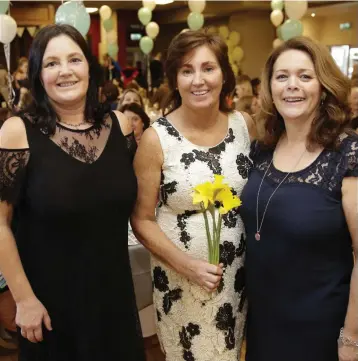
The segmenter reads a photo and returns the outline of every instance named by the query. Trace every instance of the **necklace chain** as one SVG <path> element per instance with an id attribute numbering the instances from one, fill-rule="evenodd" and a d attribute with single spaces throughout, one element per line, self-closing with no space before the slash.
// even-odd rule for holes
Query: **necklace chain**
<path id="1" fill-rule="evenodd" d="M 88 123 L 87 121 L 83 121 L 80 123 L 76 124 L 72 124 L 67 122 L 61 121 L 58 122 L 58 123 L 67 125 L 68 126 L 72 127 L 77 128 L 83 125 L 87 125 Z"/>
<path id="2" fill-rule="evenodd" d="M 266 204 L 262 217 L 261 222 L 259 222 L 259 216 L 258 212 L 259 208 L 259 197 L 261 190 L 262 185 L 265 178 L 273 162 L 274 158 L 274 153 L 271 160 L 271 161 L 268 166 L 261 181 L 258 191 L 257 195 L 256 210 L 256 219 L 257 231 L 255 235 L 255 239 L 259 242 L 261 238 L 261 234 L 260 234 L 264 220 L 268 207 L 269 204 L 273 196 L 279 188 L 298 165 L 302 159 L 307 150 L 306 148 L 299 158 L 297 162 L 294 166 L 290 172 L 288 172 L 275 189 L 269 198 Z"/>

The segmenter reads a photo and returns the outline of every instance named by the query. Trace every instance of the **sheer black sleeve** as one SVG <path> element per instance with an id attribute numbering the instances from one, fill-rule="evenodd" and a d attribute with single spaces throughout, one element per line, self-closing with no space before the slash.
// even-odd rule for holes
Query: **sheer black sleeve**
<path id="1" fill-rule="evenodd" d="M 125 136 L 127 144 L 127 148 L 130 154 L 131 160 L 133 161 L 137 148 L 137 143 L 134 134 L 134 132 L 131 133 Z"/>
<path id="2" fill-rule="evenodd" d="M 23 182 L 25 177 L 26 167 L 29 160 L 30 154 L 29 149 L 4 149 L 0 148 L 0 201 L 5 201 L 11 204 L 16 204 L 18 200 Z"/>

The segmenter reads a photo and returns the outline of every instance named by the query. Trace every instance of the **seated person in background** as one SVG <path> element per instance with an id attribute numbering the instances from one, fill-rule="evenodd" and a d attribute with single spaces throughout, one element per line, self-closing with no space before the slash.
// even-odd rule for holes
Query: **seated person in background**
<path id="1" fill-rule="evenodd" d="M 116 110 L 118 106 L 118 100 L 119 92 L 117 86 L 115 85 L 111 82 L 106 82 L 108 83 L 105 83 L 102 89 L 102 102 L 105 103 L 109 104 L 111 108 L 111 110 Z"/>
<path id="2" fill-rule="evenodd" d="M 254 95 L 253 92 L 253 88 L 251 84 L 251 80 L 249 76 L 243 74 L 237 78 L 236 85 L 236 94 L 238 98 L 239 99 L 244 96 L 250 96 Z"/>
<path id="3" fill-rule="evenodd" d="M 252 104 L 253 100 L 255 97 L 251 95 L 246 95 L 248 96 L 244 96 L 238 99 L 236 103 L 236 110 L 245 112 L 251 115 L 252 111 Z"/>
<path id="4" fill-rule="evenodd" d="M 126 89 L 123 93 L 123 94 L 118 105 L 118 109 L 120 109 L 123 105 L 131 103 L 135 103 L 139 104 L 144 110 L 144 103 L 139 91 L 138 91 L 134 89 Z"/>
<path id="5" fill-rule="evenodd" d="M 144 132 L 150 125 L 150 119 L 141 106 L 136 103 L 129 103 L 131 104 L 126 104 L 122 106 L 120 110 L 127 118 L 131 122 L 137 144 L 139 144 L 141 138 Z"/>

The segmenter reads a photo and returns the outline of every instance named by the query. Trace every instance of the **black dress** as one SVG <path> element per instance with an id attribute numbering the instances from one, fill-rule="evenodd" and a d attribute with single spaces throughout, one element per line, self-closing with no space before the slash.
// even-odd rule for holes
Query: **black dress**
<path id="1" fill-rule="evenodd" d="M 141 332 L 135 300 L 128 253 L 128 219 L 136 198 L 137 184 L 132 165 L 132 155 L 128 149 L 135 140 L 126 138 L 122 133 L 116 116 L 112 113 L 102 125 L 95 125 L 86 130 L 72 130 L 57 124 L 55 135 L 50 138 L 25 119 L 29 150 L 0 150 L 0 198 L 16 205 L 16 239 L 21 260 L 28 278 L 36 296 L 44 305 L 51 316 L 53 331 L 44 331 L 44 341 L 35 345 L 20 337 L 20 361 L 97 361 L 108 360 L 145 361 Z"/>
<path id="2" fill-rule="evenodd" d="M 278 189 L 270 201 L 261 231 L 261 241 L 255 241 L 256 225 L 256 201 L 260 182 L 272 158 L 272 151 L 266 151 L 256 145 L 251 155 L 254 162 L 254 167 L 250 174 L 248 182 L 243 191 L 241 213 L 247 233 L 247 250 L 245 266 L 247 296 L 249 305 L 247 331 L 247 361 L 338 361 L 337 341 L 340 329 L 343 325 L 348 303 L 351 275 L 353 264 L 352 241 L 343 211 L 341 190 L 343 177 L 358 177 L 358 137 L 348 136 L 341 143 L 337 151 L 324 150 L 312 164 L 301 171 L 292 173 Z M 261 221 L 265 206 L 273 191 L 286 174 L 279 171 L 272 164 L 263 182 L 259 199 L 259 220 Z"/>

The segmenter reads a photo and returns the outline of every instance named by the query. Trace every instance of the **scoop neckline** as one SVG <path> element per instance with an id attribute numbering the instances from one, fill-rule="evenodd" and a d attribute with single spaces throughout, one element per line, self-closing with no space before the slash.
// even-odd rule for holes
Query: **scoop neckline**
<path id="1" fill-rule="evenodd" d="M 189 144 L 194 147 L 202 149 L 211 149 L 219 147 L 220 145 L 224 143 L 227 138 L 230 134 L 231 124 L 231 114 L 232 113 L 228 114 L 227 130 L 225 135 L 221 141 L 217 144 L 212 146 L 204 146 L 198 145 L 192 142 L 187 138 L 169 121 L 167 117 L 161 117 L 163 118 L 167 121 L 170 126 L 172 126 L 179 135 L 182 138 Z"/>

